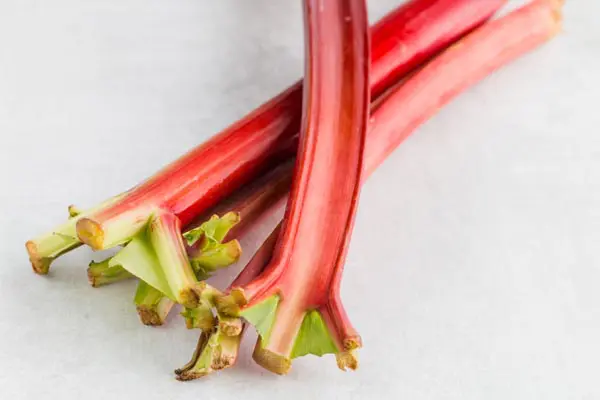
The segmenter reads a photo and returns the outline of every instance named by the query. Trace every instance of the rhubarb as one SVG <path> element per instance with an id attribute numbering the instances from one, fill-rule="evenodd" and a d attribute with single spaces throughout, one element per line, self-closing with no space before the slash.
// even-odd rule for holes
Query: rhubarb
<path id="1" fill-rule="evenodd" d="M 366 132 L 369 103 L 368 72 L 368 36 L 366 12 L 364 0 L 341 0 L 337 2 L 321 2 L 317 0 L 306 0 L 304 4 L 305 26 L 307 48 L 305 102 L 299 151 L 293 183 L 280 236 L 272 259 L 262 275 L 249 284 L 234 289 L 240 316 L 251 322 L 259 331 L 261 338 L 255 350 L 255 360 L 265 368 L 280 374 L 286 373 L 291 365 L 290 359 L 308 354 L 336 353 L 341 367 L 356 368 L 356 359 L 352 352 L 361 345 L 360 338 L 348 320 L 339 297 L 339 284 L 358 199 L 364 140 Z"/>
<path id="2" fill-rule="evenodd" d="M 27 242 L 27 248 L 34 271 L 40 274 L 47 274 L 51 262 L 62 254 L 77 247 L 83 242 L 95 249 L 102 249 L 128 243 L 134 238 L 146 232 L 151 220 L 156 225 L 168 219 L 171 225 L 185 226 L 196 216 L 271 165 L 294 151 L 299 124 L 299 113 L 302 96 L 301 83 L 297 83 L 243 119 L 165 168 L 155 176 L 116 199 L 87 212 L 74 211 L 75 217 L 47 234 Z M 391 82 L 418 66 L 459 37 L 489 18 L 506 0 L 493 0 L 474 3 L 470 0 L 414 0 L 390 14 L 373 28 L 373 73 L 371 77 L 374 97 L 381 94 Z M 191 266 L 182 260 L 167 273 L 176 287 L 168 287 L 177 299 L 192 305 L 197 304 L 196 281 L 190 272 Z M 173 238 L 162 247 L 172 246 L 169 253 L 183 255 L 182 243 Z M 150 277 L 143 271 L 139 277 L 145 280 Z"/>
<path id="3" fill-rule="evenodd" d="M 497 69 L 549 40 L 560 30 L 560 0 L 535 0 L 528 5 L 498 20 L 486 24 L 437 57 L 418 72 L 389 92 L 383 101 L 379 102 L 371 116 L 364 161 L 364 177 L 369 176 L 386 157 L 423 122 L 436 113 L 438 109 L 450 101 L 460 93 Z M 275 372 L 284 373 L 289 369 L 291 357 L 305 353 L 317 353 L 338 352 L 334 342 L 326 332 L 329 318 L 321 319 L 318 312 L 310 311 L 304 315 L 302 325 L 298 328 L 299 318 L 291 318 L 295 313 L 288 308 L 287 315 L 281 312 L 288 298 L 297 299 L 289 293 L 295 293 L 305 280 L 323 280 L 323 271 L 308 273 L 307 268 L 286 281 L 285 276 L 291 273 L 289 264 L 284 270 L 279 260 L 255 281 L 244 285 L 232 285 L 228 295 L 216 299 L 221 312 L 244 317 L 256 327 L 262 338 L 257 344 L 255 358 L 260 364 Z M 279 352 L 270 350 L 273 328 L 279 324 L 285 326 L 276 331 L 282 337 L 296 334 L 296 339 Z M 355 360 L 350 352 L 337 357 L 341 368 L 355 366 Z M 305 295 L 314 296 L 315 291 L 311 288 Z M 356 339 L 351 341 L 349 347 L 360 342 Z M 268 254 L 262 254 L 262 258 L 269 258 Z"/>
<path id="4" fill-rule="evenodd" d="M 187 256 L 194 247 L 186 245 L 179 230 L 209 207 L 218 202 L 238 187 L 293 153 L 296 146 L 302 90 L 301 84 L 296 84 L 286 91 L 204 145 L 200 146 L 137 187 L 91 210 L 82 211 L 73 206 L 69 208 L 69 221 L 46 234 L 26 243 L 34 271 L 39 274 L 47 274 L 52 261 L 62 254 L 85 243 L 96 249 L 101 249 L 119 245 L 125 246 L 119 257 L 91 265 L 88 273 L 93 284 L 100 285 L 132 277 L 131 273 L 121 268 L 119 262 L 133 266 L 137 276 L 152 281 L 173 299 L 190 307 L 186 312 L 201 305 L 206 286 L 198 280 L 199 263 L 190 262 Z M 425 0 L 413 0 L 391 14 L 373 28 L 373 65 L 371 77 L 374 95 L 379 95 L 391 84 L 491 16 L 506 0 L 492 0 L 475 4 L 468 0 L 441 1 Z M 219 328 L 228 335 L 241 330 L 240 320 L 220 317 Z M 157 299 L 156 289 L 147 284 L 141 287 L 137 303 L 144 304 L 143 297 L 149 304 Z M 156 306 L 159 318 L 167 307 Z M 219 261 L 214 265 L 223 265 L 227 263 Z M 416 22 L 410 25 L 411 18 Z"/>

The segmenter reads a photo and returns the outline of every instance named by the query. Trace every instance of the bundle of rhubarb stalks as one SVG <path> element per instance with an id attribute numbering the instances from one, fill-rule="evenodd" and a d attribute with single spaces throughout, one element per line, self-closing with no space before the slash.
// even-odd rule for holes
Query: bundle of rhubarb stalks
<path id="1" fill-rule="evenodd" d="M 135 187 L 89 209 L 69 208 L 69 219 L 46 234 L 25 243 L 34 272 L 46 276 L 54 259 L 84 244 L 96 250 L 119 247 L 115 255 L 101 262 L 92 262 L 87 271 L 90 285 L 99 287 L 128 279 L 139 280 L 134 300 L 141 322 L 153 326 L 161 325 L 177 304 L 188 328 L 199 330 L 199 342 L 189 363 L 175 372 L 178 380 L 191 380 L 235 364 L 246 325 L 252 325 L 260 334 L 252 357 L 259 365 L 280 375 L 289 372 L 292 359 L 306 355 L 334 354 L 341 370 L 358 368 L 357 349 L 363 346 L 359 335 L 350 322 L 340 298 L 340 284 L 362 182 L 421 124 L 456 96 L 492 72 L 550 40 L 560 29 L 561 0 L 534 0 L 502 17 L 493 16 L 507 1 L 501 0 L 412 0 L 395 9 L 369 30 L 365 0 L 304 0 L 305 78 Z M 285 207 L 284 217 L 228 288 L 218 289 L 207 284 L 205 279 L 239 260 L 242 250 L 239 240 L 269 214 L 276 213 Z"/>

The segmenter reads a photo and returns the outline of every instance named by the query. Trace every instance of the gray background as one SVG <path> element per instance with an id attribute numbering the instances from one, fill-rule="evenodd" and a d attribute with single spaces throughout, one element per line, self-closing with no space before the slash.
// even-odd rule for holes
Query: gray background
<path id="1" fill-rule="evenodd" d="M 65 218 L 68 203 L 88 206 L 129 187 L 282 90 L 302 74 L 303 49 L 300 2 L 268 0 L 102 0 L 0 0 L 0 332 L 0 397 L 8 399 L 139 399 L 304 398 L 505 399 L 600 399 L 597 381 L 600 356 L 600 143 L 598 128 L 600 121 L 600 3 L 592 0 L 567 0 L 564 32 L 550 44 L 487 79 L 441 111 L 398 150 L 365 185 L 343 285 L 344 302 L 365 343 L 358 373 L 340 373 L 332 357 L 299 359 L 285 379 L 263 371 L 249 358 L 255 335 L 249 335 L 238 367 L 202 381 L 184 384 L 173 381 L 172 370 L 186 362 L 196 342 L 196 332 L 186 331 L 181 320 L 175 317 L 166 328 L 152 329 L 139 325 L 132 303 L 133 281 L 97 290 L 87 286 L 85 268 L 92 252 L 84 249 L 60 259 L 49 278 L 33 276 L 22 244 Z M 374 20 L 397 4 L 396 0 L 370 0 L 370 17 Z M 249 250 L 259 239 L 244 241 Z"/>

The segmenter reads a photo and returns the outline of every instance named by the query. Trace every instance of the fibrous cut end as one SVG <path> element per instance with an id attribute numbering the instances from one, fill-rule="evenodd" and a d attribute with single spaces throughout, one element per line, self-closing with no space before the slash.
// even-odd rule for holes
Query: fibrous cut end
<path id="1" fill-rule="evenodd" d="M 358 358 L 356 350 L 349 350 L 351 351 L 346 351 L 336 354 L 336 358 L 337 364 L 339 369 L 345 371 L 349 369 L 352 370 L 356 370 L 359 364 L 358 362 Z"/>
<path id="2" fill-rule="evenodd" d="M 28 241 L 26 244 L 26 248 L 29 255 L 29 259 L 31 263 L 33 271 L 37 274 L 42 275 L 47 275 L 49 272 L 50 265 L 53 260 L 52 258 L 43 257 L 39 254 L 37 246 L 34 241 Z"/>
<path id="3" fill-rule="evenodd" d="M 136 307 L 140 320 L 144 325 L 149 326 L 161 326 L 164 324 L 164 320 L 159 314 L 156 308 L 138 305 Z"/>
<path id="4" fill-rule="evenodd" d="M 193 287 L 186 287 L 182 289 L 179 293 L 178 298 L 180 303 L 184 306 L 190 308 L 197 308 L 200 304 L 200 300 L 201 294 L 203 287 L 203 282 L 198 282 L 198 284 Z"/>
<path id="5" fill-rule="evenodd" d="M 68 208 L 69 218 L 74 218 L 82 214 L 83 212 L 83 211 L 74 205 L 69 205 Z"/>
<path id="6" fill-rule="evenodd" d="M 91 286 L 95 288 L 118 282 L 124 280 L 130 279 L 134 277 L 133 275 L 119 265 L 115 265 L 111 266 L 112 257 L 99 262 L 92 261 L 89 265 L 87 271 L 88 282 L 89 282 Z"/>
<path id="7" fill-rule="evenodd" d="M 243 288 L 234 288 L 227 295 L 221 296 L 217 296 L 215 300 L 218 310 L 223 313 L 230 316 L 236 316 L 236 317 L 240 315 L 241 308 L 247 304 L 247 300 Z"/>
<path id="8" fill-rule="evenodd" d="M 290 358 L 285 356 L 263 348 L 260 337 L 257 341 L 253 354 L 253 358 L 256 363 L 262 367 L 274 373 L 281 375 L 286 375 L 291 368 L 292 363 Z"/>
<path id="9" fill-rule="evenodd" d="M 91 219 L 87 218 L 83 218 L 78 221 L 76 229 L 79 240 L 90 247 L 95 250 L 100 250 L 104 249 L 104 232 L 101 225 Z"/>
<path id="10" fill-rule="evenodd" d="M 181 314 L 185 321 L 187 329 L 199 329 L 207 332 L 212 331 L 215 325 L 215 318 L 213 314 L 212 310 L 209 306 L 201 305 L 195 308 L 185 308 L 181 313 Z"/>
<path id="11" fill-rule="evenodd" d="M 227 336 L 237 336 L 241 334 L 243 329 L 243 321 L 239 318 L 232 317 L 228 317 L 220 316 L 219 319 L 219 328 L 222 333 Z"/>

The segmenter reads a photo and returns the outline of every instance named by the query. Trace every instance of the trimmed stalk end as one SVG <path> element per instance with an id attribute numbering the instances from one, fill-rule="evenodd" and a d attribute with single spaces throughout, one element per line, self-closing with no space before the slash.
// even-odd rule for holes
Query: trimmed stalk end
<path id="1" fill-rule="evenodd" d="M 348 369 L 352 370 L 356 370 L 359 365 L 358 361 L 358 357 L 355 350 L 346 351 L 342 352 L 336 354 L 336 360 L 338 368 L 344 371 L 348 370 Z"/>
<path id="2" fill-rule="evenodd" d="M 154 327 L 158 326 L 162 326 L 164 323 L 164 319 L 165 315 L 160 315 L 157 308 L 155 307 L 144 305 L 136 305 L 137 312 L 141 322 L 145 325 Z"/>
<path id="3" fill-rule="evenodd" d="M 354 371 L 358 369 L 359 363 L 357 351 L 358 348 L 362 347 L 362 341 L 360 336 L 352 336 L 354 337 L 349 337 L 343 340 L 343 344 L 344 350 L 336 354 L 336 360 L 338 368 L 346 372 L 349 369 Z"/>
<path id="4" fill-rule="evenodd" d="M 26 248 L 29 255 L 29 259 L 31 263 L 33 271 L 39 275 L 47 275 L 49 272 L 50 265 L 54 258 L 45 257 L 41 256 L 38 251 L 38 247 L 34 241 L 26 241 Z"/>
<path id="5" fill-rule="evenodd" d="M 82 214 L 83 211 L 74 205 L 69 205 L 68 208 L 69 218 L 74 218 Z"/>
<path id="6" fill-rule="evenodd" d="M 104 231 L 101 225 L 91 219 L 87 218 L 82 218 L 77 222 L 76 229 L 79 240 L 90 247 L 95 250 L 104 250 Z"/>
<path id="7" fill-rule="evenodd" d="M 185 307 L 190 308 L 195 308 L 199 306 L 202 292 L 205 288 L 207 284 L 203 281 L 199 281 L 201 282 L 196 282 L 193 286 L 189 286 L 182 288 L 179 292 L 177 297 L 179 302 Z"/>
<path id="8" fill-rule="evenodd" d="M 89 265 L 87 272 L 88 281 L 92 287 L 96 288 L 131 278 L 134 276 L 119 265 L 111 266 L 112 256 L 102 261 L 98 262 L 92 261 Z"/>
<path id="9" fill-rule="evenodd" d="M 181 371 L 181 373 L 176 375 L 175 379 L 181 382 L 185 382 L 197 379 L 199 379 L 211 373 L 213 371 L 211 370 L 201 370 L 199 371 L 195 370 L 191 370 L 189 371 Z"/>
<path id="10" fill-rule="evenodd" d="M 87 270 L 87 275 L 90 286 L 97 288 L 103 285 L 103 283 L 98 279 L 100 276 L 96 274 L 91 263 Z"/>
<path id="11" fill-rule="evenodd" d="M 285 356 L 263 348 L 261 337 L 257 341 L 253 354 L 253 358 L 256 363 L 262 367 L 274 373 L 281 375 L 286 375 L 291 368 L 291 359 Z"/>
<path id="12" fill-rule="evenodd" d="M 230 317 L 219 317 L 219 329 L 224 335 L 229 336 L 237 336 L 241 334 L 243 329 L 243 322 L 240 318 Z"/>
<path id="13" fill-rule="evenodd" d="M 183 306 L 190 308 L 194 308 L 198 306 L 200 299 L 196 292 L 191 288 L 183 288 L 179 293 L 177 297 Z"/>
<path id="14" fill-rule="evenodd" d="M 214 329 L 215 323 L 215 318 L 210 307 L 202 305 L 196 308 L 185 308 L 181 313 L 181 314 L 185 321 L 187 329 L 199 329 L 205 332 L 208 332 Z"/>
<path id="15" fill-rule="evenodd" d="M 134 300 L 140 320 L 144 325 L 151 326 L 159 326 L 163 325 L 169 313 L 174 305 L 174 302 L 163 294 L 163 293 L 149 285 L 143 281 L 139 281 Z"/>
<path id="16" fill-rule="evenodd" d="M 238 317 L 241 311 L 241 308 L 247 304 L 247 300 L 243 288 L 233 288 L 228 295 L 221 296 L 217 296 L 215 300 L 216 306 L 219 311 L 227 315 Z"/>

